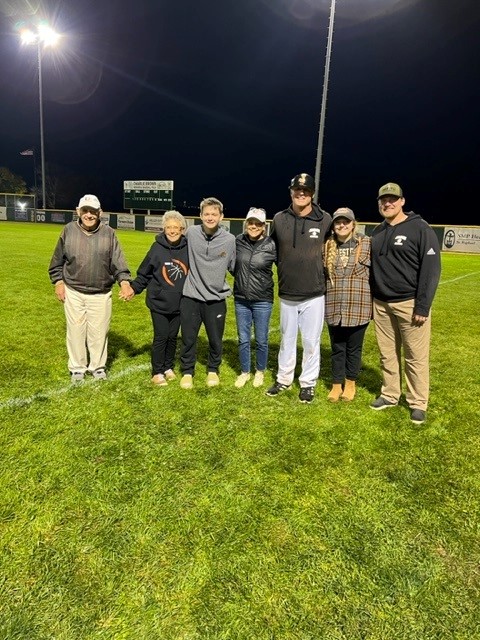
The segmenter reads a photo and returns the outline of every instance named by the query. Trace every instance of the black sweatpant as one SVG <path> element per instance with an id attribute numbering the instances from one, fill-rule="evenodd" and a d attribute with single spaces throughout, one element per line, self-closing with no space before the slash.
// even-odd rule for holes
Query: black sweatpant
<path id="1" fill-rule="evenodd" d="M 361 325 L 350 327 L 328 325 L 331 345 L 331 353 L 332 379 L 333 383 L 342 383 L 347 379 L 356 381 L 358 377 L 361 366 L 361 360 L 365 333 L 369 323 Z"/>
<path id="2" fill-rule="evenodd" d="M 206 330 L 209 346 L 209 350 L 207 368 L 208 372 L 218 372 L 221 362 L 226 314 L 226 300 L 208 302 L 196 300 L 184 296 L 181 301 L 180 310 L 182 345 L 180 358 L 182 373 L 194 375 L 197 351 L 197 340 L 202 322 Z"/>
<path id="3" fill-rule="evenodd" d="M 177 339 L 180 326 L 180 314 L 163 314 L 151 311 L 151 315 L 154 333 L 153 338 L 151 357 L 152 375 L 161 374 L 170 369 L 173 369 L 174 363 Z"/>

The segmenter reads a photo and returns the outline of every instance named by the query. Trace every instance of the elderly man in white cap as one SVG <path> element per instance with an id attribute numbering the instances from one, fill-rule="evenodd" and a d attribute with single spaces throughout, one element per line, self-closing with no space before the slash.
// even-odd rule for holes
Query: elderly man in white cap
<path id="1" fill-rule="evenodd" d="M 112 308 L 112 288 L 116 280 L 122 288 L 129 289 L 130 274 L 124 255 L 114 231 L 108 226 L 101 223 L 101 206 L 97 196 L 88 193 L 81 198 L 76 211 L 78 218 L 67 224 L 62 230 L 49 266 L 49 274 L 57 299 L 64 304 L 67 328 L 67 337 L 68 365 L 73 383 L 82 382 L 88 370 L 96 380 L 106 379 L 106 369 L 108 337 Z"/>

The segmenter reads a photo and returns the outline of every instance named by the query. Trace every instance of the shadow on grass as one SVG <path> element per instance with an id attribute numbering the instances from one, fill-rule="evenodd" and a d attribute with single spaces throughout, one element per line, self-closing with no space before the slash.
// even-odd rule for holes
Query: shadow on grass
<path id="1" fill-rule="evenodd" d="M 122 351 L 129 357 L 134 357 L 151 352 L 151 342 L 138 347 L 126 336 L 111 331 L 109 335 L 109 349 L 108 364 L 111 365 L 119 356 Z M 358 384 L 372 394 L 379 394 L 382 380 L 380 368 L 374 368 L 363 364 L 359 375 Z M 240 372 L 240 368 L 237 339 L 228 339 L 223 341 L 223 349 L 222 362 L 227 365 L 235 372 Z M 331 384 L 331 363 L 330 359 L 331 353 L 330 349 L 321 344 L 321 363 L 319 377 L 326 387 Z M 197 366 L 207 370 L 209 349 L 207 336 L 200 334 L 197 340 Z M 275 341 L 269 344 L 269 351 L 267 368 L 275 377 L 277 370 L 279 342 Z M 299 345 L 297 349 L 297 365 L 295 371 L 296 380 L 301 373 L 302 349 Z M 177 341 L 177 349 L 175 363 L 179 366 L 181 343 L 180 334 Z M 251 348 L 252 370 L 255 366 L 255 343 L 252 339 Z"/>
<path id="2" fill-rule="evenodd" d="M 381 374 L 379 370 L 362 364 L 358 384 L 363 387 L 372 394 L 378 394 L 381 386 Z M 235 371 L 240 372 L 240 369 L 237 340 L 224 340 L 223 361 L 227 364 Z M 331 371 L 330 349 L 321 345 L 321 363 L 319 376 L 319 380 L 324 382 L 325 386 L 329 386 L 332 380 Z M 275 376 L 277 372 L 279 345 L 279 341 L 269 343 L 269 352 L 267 368 Z M 297 347 L 297 363 L 295 371 L 295 378 L 297 379 L 301 372 L 301 365 L 303 354 L 302 347 Z M 204 356 L 204 361 L 206 365 L 208 354 L 208 343 L 204 337 L 202 349 Z M 252 369 L 255 367 L 255 344 L 253 339 L 251 345 Z"/>
<path id="3" fill-rule="evenodd" d="M 151 343 L 145 344 L 140 347 L 136 346 L 129 338 L 113 331 L 109 333 L 108 354 L 108 358 L 107 365 L 110 366 L 119 356 L 121 352 L 125 353 L 128 357 L 135 357 L 146 353 L 150 353 L 151 349 Z"/>

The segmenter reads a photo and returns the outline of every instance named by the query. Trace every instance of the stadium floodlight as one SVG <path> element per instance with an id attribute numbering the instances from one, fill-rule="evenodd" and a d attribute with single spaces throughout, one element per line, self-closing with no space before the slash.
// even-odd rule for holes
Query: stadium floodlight
<path id="1" fill-rule="evenodd" d="M 28 28 L 22 29 L 20 33 L 21 42 L 25 45 L 37 45 L 39 101 L 40 139 L 41 165 L 42 193 L 42 203 L 44 210 L 46 207 L 46 190 L 45 167 L 44 133 L 43 114 L 43 95 L 42 72 L 42 54 L 45 47 L 51 46 L 55 46 L 60 38 L 59 34 L 46 24 L 42 23 L 37 27 L 36 31 Z"/>

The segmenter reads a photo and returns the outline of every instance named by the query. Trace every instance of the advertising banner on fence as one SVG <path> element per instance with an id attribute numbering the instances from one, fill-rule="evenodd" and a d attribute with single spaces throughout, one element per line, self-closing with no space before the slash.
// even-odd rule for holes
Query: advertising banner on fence
<path id="1" fill-rule="evenodd" d="M 135 230 L 135 216 L 131 214 L 117 214 L 117 229 L 126 229 Z"/>
<path id="2" fill-rule="evenodd" d="M 26 210 L 20 209 L 15 209 L 14 213 L 14 217 L 15 221 L 19 221 L 26 222 L 28 221 L 28 213 Z"/>
<path id="3" fill-rule="evenodd" d="M 445 227 L 444 232 L 442 250 L 453 252 L 476 253 L 480 253 L 480 227 L 476 228 L 460 227 Z"/>
<path id="4" fill-rule="evenodd" d="M 162 230 L 162 223 L 163 217 L 159 216 L 147 215 L 145 218 L 145 231 L 153 232 L 158 233 Z"/>
<path id="5" fill-rule="evenodd" d="M 2 220 L 6 221 L 7 219 L 7 210 L 6 206 L 0 206 L 0 220 Z"/>

